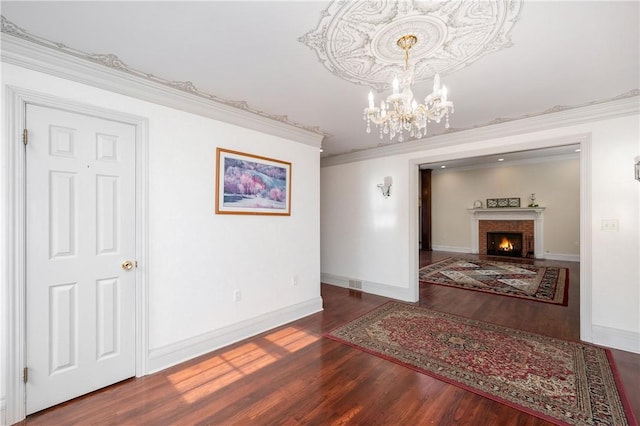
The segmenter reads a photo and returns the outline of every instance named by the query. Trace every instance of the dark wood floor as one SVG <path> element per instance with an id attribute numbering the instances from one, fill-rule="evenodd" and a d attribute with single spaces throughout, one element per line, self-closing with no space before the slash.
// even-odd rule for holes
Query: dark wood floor
<path id="1" fill-rule="evenodd" d="M 126 381 L 31 416 L 22 424 L 83 424 L 188 425 L 192 424 L 321 425 L 349 424 L 420 425 L 542 425 L 548 423 L 529 415 L 342 344 L 322 337 L 322 333 L 357 317 L 386 302 L 387 298 L 355 292 L 323 284 L 324 311 L 152 375 Z M 433 285 L 422 286 L 420 305 L 434 309 L 555 337 L 579 340 L 579 268 L 577 263 L 536 261 L 570 268 L 570 306 L 566 307 Z M 640 355 L 614 350 L 615 359 L 636 416 L 640 419 Z M 421 252 L 421 266 L 448 256 L 474 258 L 478 256 L 448 253 Z"/>

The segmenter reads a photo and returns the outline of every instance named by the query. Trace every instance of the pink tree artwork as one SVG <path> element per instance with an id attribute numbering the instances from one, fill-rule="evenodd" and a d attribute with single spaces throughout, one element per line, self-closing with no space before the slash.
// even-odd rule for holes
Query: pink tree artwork
<path id="1" fill-rule="evenodd" d="M 224 162 L 224 179 L 223 188 L 224 192 L 223 207 L 235 207 L 282 210 L 286 208 L 287 194 L 287 168 L 259 162 L 235 158 L 225 157 Z"/>

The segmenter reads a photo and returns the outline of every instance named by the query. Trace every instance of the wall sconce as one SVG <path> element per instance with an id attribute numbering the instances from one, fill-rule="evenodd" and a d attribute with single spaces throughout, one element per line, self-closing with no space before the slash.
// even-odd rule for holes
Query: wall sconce
<path id="1" fill-rule="evenodd" d="M 635 164 L 635 179 L 639 181 L 640 181 L 640 161 L 637 161 Z"/>
<path id="2" fill-rule="evenodd" d="M 386 198 L 390 196 L 390 189 L 392 185 L 392 177 L 388 176 L 384 178 L 384 183 L 382 184 L 378 184 L 377 186 L 381 191 L 382 195 Z"/>

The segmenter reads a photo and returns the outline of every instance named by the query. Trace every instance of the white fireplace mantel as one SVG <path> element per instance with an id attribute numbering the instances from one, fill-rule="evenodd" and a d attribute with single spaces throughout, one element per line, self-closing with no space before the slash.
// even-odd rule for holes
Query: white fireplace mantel
<path id="1" fill-rule="evenodd" d="M 543 253 L 543 217 L 544 207 L 523 207 L 521 208 L 478 208 L 468 209 L 471 215 L 471 249 L 474 254 L 479 253 L 479 220 L 534 220 L 534 258 L 540 258 Z"/>

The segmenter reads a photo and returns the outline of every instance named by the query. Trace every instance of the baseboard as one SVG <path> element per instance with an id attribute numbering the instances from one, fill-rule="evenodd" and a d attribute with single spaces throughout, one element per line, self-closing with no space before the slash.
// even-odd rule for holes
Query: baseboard
<path id="1" fill-rule="evenodd" d="M 358 280 L 361 284 L 361 289 L 363 292 L 373 294 L 398 300 L 410 302 L 414 302 L 409 288 L 396 287 L 391 285 L 372 282 L 362 280 Z M 325 273 L 321 273 L 321 282 L 332 285 L 345 288 L 350 288 L 348 282 L 355 279 L 346 277 Z"/>
<path id="2" fill-rule="evenodd" d="M 553 260 L 573 262 L 580 262 L 580 254 L 546 253 L 536 258 L 547 260 Z M 468 254 L 473 252 L 469 247 L 445 246 L 433 245 L 432 248 L 433 251 L 440 251 L 458 253 L 464 253 Z"/>
<path id="3" fill-rule="evenodd" d="M 603 326 L 593 325 L 592 328 L 592 335 L 593 341 L 592 343 L 604 346 L 640 354 L 640 333 L 617 329 Z"/>
<path id="4" fill-rule="evenodd" d="M 443 251 L 447 252 L 464 253 L 468 254 L 472 253 L 472 252 L 471 248 L 467 247 L 446 246 L 432 245 L 432 250 L 435 251 Z"/>
<path id="5" fill-rule="evenodd" d="M 247 320 L 207 333 L 168 345 L 150 350 L 147 363 L 149 374 L 159 371 L 188 360 L 234 343 L 323 310 L 322 298 L 319 297 Z"/>
<path id="6" fill-rule="evenodd" d="M 572 254 L 550 253 L 543 253 L 539 258 L 547 260 L 553 260 L 573 262 L 580 262 L 580 255 L 578 254 Z"/>

